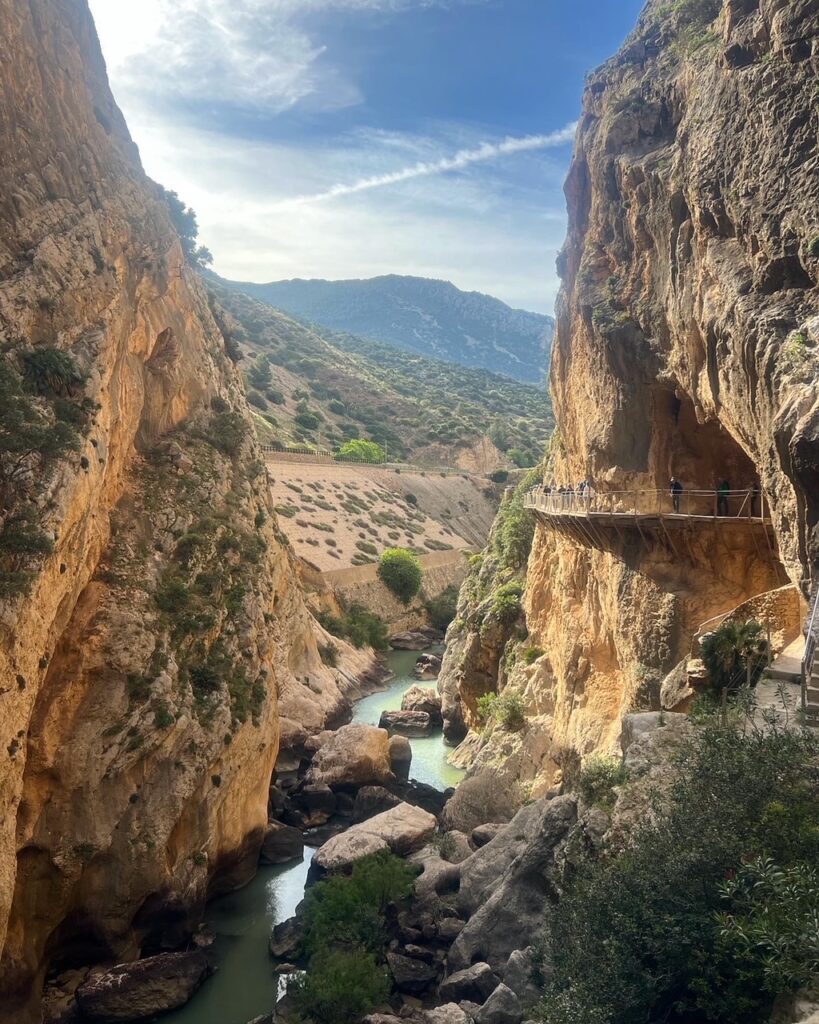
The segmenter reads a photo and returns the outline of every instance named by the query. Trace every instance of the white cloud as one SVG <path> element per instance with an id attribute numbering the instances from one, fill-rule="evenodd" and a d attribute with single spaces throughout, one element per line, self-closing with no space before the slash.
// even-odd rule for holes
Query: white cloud
<path id="1" fill-rule="evenodd" d="M 215 254 L 217 271 L 229 277 L 261 281 L 295 277 L 364 277 L 393 272 L 445 278 L 464 288 L 482 290 L 525 308 L 550 311 L 556 289 L 554 257 L 564 235 L 563 167 L 548 150 L 569 140 L 571 129 L 520 138 L 492 138 L 492 132 L 456 122 L 428 125 L 413 133 L 361 127 L 342 136 L 307 136 L 286 141 L 242 137 L 209 108 L 239 106 L 248 117 L 263 116 L 266 121 L 285 109 L 333 109 L 359 101 L 358 86 L 333 61 L 304 14 L 406 10 L 420 6 L 479 3 L 485 0 L 142 0 L 136 5 L 117 0 L 90 0 L 115 91 L 150 175 L 178 193 L 197 210 L 201 239 Z M 344 202 L 321 201 L 344 196 Z"/>
<path id="2" fill-rule="evenodd" d="M 434 161 L 420 162 L 393 172 L 362 178 L 350 184 L 338 183 L 320 192 L 292 197 L 282 202 L 281 206 L 307 205 L 401 183 L 415 179 L 465 169 L 473 164 L 489 161 L 507 155 L 562 146 L 573 140 L 577 123 L 573 123 L 550 134 L 506 139 L 498 143 L 482 143 L 478 148 L 461 150 L 452 157 L 445 157 Z"/>

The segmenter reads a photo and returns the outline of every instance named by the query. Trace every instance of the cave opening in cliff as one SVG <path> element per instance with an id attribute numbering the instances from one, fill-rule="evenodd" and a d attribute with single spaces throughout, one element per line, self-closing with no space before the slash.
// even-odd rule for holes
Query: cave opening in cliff
<path id="1" fill-rule="evenodd" d="M 757 468 L 733 436 L 716 420 L 699 421 L 693 401 L 679 388 L 662 390 L 656 398 L 656 424 L 654 469 L 661 489 L 672 476 L 677 478 L 687 491 L 714 491 L 726 480 L 732 490 L 741 491 L 760 486 L 760 478 Z"/>

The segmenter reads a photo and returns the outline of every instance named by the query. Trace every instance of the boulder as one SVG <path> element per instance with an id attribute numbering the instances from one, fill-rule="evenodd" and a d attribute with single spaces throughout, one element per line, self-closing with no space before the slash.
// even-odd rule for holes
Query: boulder
<path id="1" fill-rule="evenodd" d="M 348 830 L 330 839 L 319 848 L 311 863 L 311 870 L 313 874 L 340 872 L 350 869 L 355 862 L 383 850 L 389 850 L 389 846 L 385 839 L 376 834 L 355 831 L 360 826 L 354 826 Z"/>
<path id="2" fill-rule="evenodd" d="M 440 672 L 442 664 L 442 660 L 441 656 L 430 653 L 425 653 L 419 656 L 413 669 L 413 677 L 424 680 L 431 680 L 436 679 Z"/>
<path id="3" fill-rule="evenodd" d="M 438 939 L 445 944 L 453 942 L 457 937 L 465 926 L 465 922 L 461 919 L 457 917 L 446 917 L 439 920 L 437 924 Z"/>
<path id="4" fill-rule="evenodd" d="M 305 783 L 294 792 L 291 797 L 291 803 L 301 815 L 304 827 L 315 827 L 325 824 L 336 811 L 337 801 L 332 789 L 327 784 Z"/>
<path id="5" fill-rule="evenodd" d="M 439 997 L 443 1000 L 457 1002 L 468 1000 L 482 1005 L 499 984 L 498 978 L 487 963 L 479 962 L 450 975 L 442 981 L 439 987 Z"/>
<path id="6" fill-rule="evenodd" d="M 540 989 L 534 980 L 535 954 L 533 947 L 515 950 L 510 956 L 503 974 L 503 983 L 514 992 L 523 1006 L 531 1006 L 535 1004 L 542 994 Z M 541 964 L 541 972 L 546 969 Z"/>
<path id="7" fill-rule="evenodd" d="M 197 950 L 190 952 L 162 954 L 126 964 L 117 965 L 104 973 L 91 976 L 77 990 L 77 1001 L 85 1020 L 102 1024 L 116 1024 L 146 1019 L 183 1006 L 213 971 L 204 952 Z"/>
<path id="8" fill-rule="evenodd" d="M 297 952 L 303 937 L 303 923 L 301 918 L 294 916 L 274 926 L 269 942 L 269 953 L 275 958 L 280 960 L 290 957 Z"/>
<path id="9" fill-rule="evenodd" d="M 369 725 L 351 724 L 340 728 L 320 746 L 316 753 L 306 776 L 307 785 L 358 788 L 365 785 L 382 785 L 393 781 L 390 753 L 390 741 L 387 731 Z"/>
<path id="10" fill-rule="evenodd" d="M 389 738 L 389 755 L 392 772 L 397 780 L 405 783 L 409 778 L 409 774 L 412 758 L 412 748 L 407 738 L 399 735 L 394 735 Z"/>
<path id="11" fill-rule="evenodd" d="M 285 863 L 292 860 L 301 859 L 304 849 L 304 843 L 301 832 L 297 829 L 278 822 L 270 822 L 266 828 L 260 855 L 261 863 L 271 865 Z"/>
<path id="12" fill-rule="evenodd" d="M 474 913 L 486 900 L 511 864 L 525 849 L 538 833 L 550 805 L 549 800 L 540 800 L 521 808 L 510 823 L 498 830 L 494 838 L 461 864 L 461 881 L 458 899 L 458 908 L 468 916 Z"/>
<path id="13" fill-rule="evenodd" d="M 430 735 L 432 731 L 432 722 L 428 713 L 421 711 L 397 710 L 387 711 L 382 712 L 379 722 L 379 729 L 385 729 L 391 734 L 398 734 L 410 737 L 425 737 Z"/>
<path id="14" fill-rule="evenodd" d="M 476 849 L 482 848 L 490 842 L 506 828 L 509 823 L 495 822 L 481 825 L 472 830 L 471 836 L 471 840 Z"/>
<path id="15" fill-rule="evenodd" d="M 467 1014 L 464 1009 L 453 1003 L 449 1003 L 425 1012 L 424 1017 L 425 1024 L 472 1024 L 472 1017 Z"/>
<path id="16" fill-rule="evenodd" d="M 444 810 L 443 823 L 447 829 L 456 829 L 468 834 L 482 824 L 509 821 L 521 805 L 520 787 L 511 776 L 501 775 L 494 771 L 484 770 L 476 774 L 468 776 L 455 790 Z"/>
<path id="17" fill-rule="evenodd" d="M 403 694 L 401 706 L 402 711 L 418 711 L 428 714 L 434 727 L 441 727 L 442 723 L 441 704 L 441 698 L 434 689 L 413 686 Z"/>
<path id="18" fill-rule="evenodd" d="M 356 793 L 352 816 L 354 822 L 359 823 L 369 819 L 376 815 L 392 808 L 401 802 L 398 796 L 381 786 L 364 786 Z"/>
<path id="19" fill-rule="evenodd" d="M 492 992 L 476 1016 L 476 1024 L 521 1024 L 523 1017 L 522 1007 L 518 998 L 512 990 L 502 983 Z"/>
<path id="20" fill-rule="evenodd" d="M 576 802 L 572 797 L 564 796 L 545 802 L 546 807 L 537 833 L 508 867 L 498 883 L 497 876 L 480 886 L 481 897 L 466 925 L 450 948 L 449 963 L 453 969 L 465 968 L 479 957 L 500 973 L 514 950 L 533 944 L 543 928 L 547 909 L 559 874 L 564 843 L 577 818 Z M 474 859 L 486 854 L 497 841 L 515 833 L 514 824 L 507 831 L 460 866 L 462 883 L 459 898 L 463 891 L 464 877 Z M 474 887 L 469 895 L 475 897 Z"/>
<path id="21" fill-rule="evenodd" d="M 421 995 L 433 985 L 437 978 L 436 968 L 420 959 L 416 959 L 394 952 L 387 952 L 387 958 L 388 966 L 397 990 L 403 993 L 411 995 Z"/>
<path id="22" fill-rule="evenodd" d="M 423 847 L 434 832 L 437 824 L 435 817 L 422 809 L 403 802 L 394 807 L 350 828 L 321 847 L 314 856 L 313 864 L 318 871 L 330 872 L 344 870 L 363 857 L 383 849 L 388 849 L 400 856 L 406 856 Z"/>
<path id="23" fill-rule="evenodd" d="M 409 631 L 397 634 L 390 639 L 390 646 L 396 650 L 413 650 L 422 651 L 429 647 L 440 635 L 436 631 L 428 630 L 420 630 L 416 631 Z"/>
<path id="24" fill-rule="evenodd" d="M 688 715 L 671 712 L 659 712 L 651 711 L 627 714 L 622 720 L 620 743 L 624 755 L 637 740 L 666 726 L 673 726 L 679 723 L 688 723 Z"/>

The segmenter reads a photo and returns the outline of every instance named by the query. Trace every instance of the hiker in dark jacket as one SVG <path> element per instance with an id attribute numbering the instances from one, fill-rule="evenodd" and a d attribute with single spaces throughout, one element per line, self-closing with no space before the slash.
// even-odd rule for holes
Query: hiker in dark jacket
<path id="1" fill-rule="evenodd" d="M 727 480 L 723 480 L 718 489 L 717 494 L 717 515 L 729 517 L 729 504 L 730 484 Z"/>
<path id="2" fill-rule="evenodd" d="M 673 476 L 670 481 L 670 491 L 674 512 L 679 515 L 680 511 L 680 507 L 681 497 L 683 493 L 683 484 Z"/>

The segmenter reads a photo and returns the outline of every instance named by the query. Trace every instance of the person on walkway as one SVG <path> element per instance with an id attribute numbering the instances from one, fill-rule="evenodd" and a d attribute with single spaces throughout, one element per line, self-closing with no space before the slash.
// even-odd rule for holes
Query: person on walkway
<path id="1" fill-rule="evenodd" d="M 748 489 L 749 501 L 749 514 L 751 518 L 757 517 L 758 511 L 760 492 L 759 486 L 754 480 Z"/>
<path id="2" fill-rule="evenodd" d="M 674 512 L 679 515 L 680 511 L 681 497 L 683 493 L 683 484 L 673 476 L 670 481 L 670 491 Z"/>
<path id="3" fill-rule="evenodd" d="M 730 483 L 725 478 L 718 487 L 717 496 L 717 516 L 729 517 L 729 505 Z"/>

